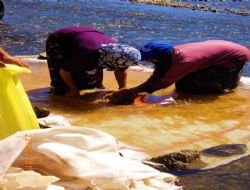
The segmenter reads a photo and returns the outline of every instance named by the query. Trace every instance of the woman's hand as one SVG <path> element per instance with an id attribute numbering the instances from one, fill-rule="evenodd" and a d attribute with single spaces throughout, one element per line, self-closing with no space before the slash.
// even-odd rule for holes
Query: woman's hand
<path id="1" fill-rule="evenodd" d="M 21 59 L 16 57 L 11 56 L 7 59 L 6 63 L 14 64 L 18 66 L 23 67 L 30 69 L 30 67 L 27 62 Z"/>
<path id="2" fill-rule="evenodd" d="M 1 60 L 0 62 L 0 68 L 3 67 L 5 67 L 5 65 Z"/>
<path id="3" fill-rule="evenodd" d="M 5 63 L 8 64 L 13 64 L 23 67 L 30 68 L 30 67 L 27 62 L 19 58 L 15 57 L 11 55 L 2 48 L 0 46 L 0 67 L 4 67 Z"/>
<path id="4" fill-rule="evenodd" d="M 118 91 L 106 96 L 105 99 L 106 99 L 110 102 L 108 103 L 119 105 L 125 105 L 132 104 L 135 98 L 138 96 L 136 91 L 132 89 L 123 89 L 119 91 Z"/>

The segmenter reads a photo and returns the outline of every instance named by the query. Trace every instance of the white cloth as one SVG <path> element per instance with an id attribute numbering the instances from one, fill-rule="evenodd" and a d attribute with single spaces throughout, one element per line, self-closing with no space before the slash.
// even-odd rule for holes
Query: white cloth
<path id="1" fill-rule="evenodd" d="M 47 127 L 51 128 L 56 127 L 61 127 L 65 126 L 66 127 L 71 125 L 69 120 L 62 116 L 53 114 L 49 114 L 49 116 L 43 118 L 39 118 L 38 120 L 39 124 L 40 124 Z"/>
<path id="2" fill-rule="evenodd" d="M 242 88 L 246 89 L 250 89 L 250 77 L 245 77 L 241 76 L 239 84 Z"/>
<path id="3" fill-rule="evenodd" d="M 174 181 L 176 181 L 176 177 L 166 173 L 162 173 L 148 166 L 143 164 L 138 160 L 133 159 L 121 156 L 118 151 L 117 141 L 114 137 L 101 131 L 87 128 L 70 126 L 72 127 L 61 127 L 46 129 L 27 131 L 16 134 L 0 142 L 0 172 L 2 179 L 6 176 L 6 170 L 10 167 L 11 163 L 15 160 L 12 166 L 25 169 L 27 165 L 39 173 L 54 176 L 61 179 L 55 185 L 63 187 L 67 190 L 110 190 L 114 189 L 119 190 L 178 190 L 182 188 L 174 185 Z M 8 142 L 13 147 L 10 151 Z M 26 148 L 23 144 L 27 144 Z"/>
<path id="4" fill-rule="evenodd" d="M 154 70 L 153 68 L 148 67 L 141 65 L 137 65 L 133 66 L 130 66 L 129 69 L 133 71 L 144 72 L 152 73 Z"/>

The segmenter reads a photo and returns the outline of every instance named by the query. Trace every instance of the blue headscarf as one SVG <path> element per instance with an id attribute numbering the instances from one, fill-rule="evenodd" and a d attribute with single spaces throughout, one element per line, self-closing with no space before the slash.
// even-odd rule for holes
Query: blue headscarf
<path id="1" fill-rule="evenodd" d="M 140 51 L 141 55 L 141 60 L 158 59 L 160 58 L 162 54 L 167 54 L 171 55 L 173 51 L 173 45 L 170 43 L 169 43 L 162 41 L 153 41 L 146 44 L 142 47 L 141 47 Z"/>

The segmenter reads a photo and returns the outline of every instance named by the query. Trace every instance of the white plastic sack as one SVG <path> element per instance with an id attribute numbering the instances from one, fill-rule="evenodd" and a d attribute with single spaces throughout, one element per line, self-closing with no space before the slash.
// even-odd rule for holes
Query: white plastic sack
<path id="1" fill-rule="evenodd" d="M 23 151 L 16 159 L 12 166 L 23 168 L 27 167 L 27 158 L 31 158 L 31 162 L 28 162 L 33 170 L 39 171 L 43 174 L 54 176 L 60 178 L 60 181 L 54 184 L 69 190 L 110 190 L 114 189 L 121 190 L 174 190 L 182 188 L 173 185 L 177 178 L 172 175 L 166 173 L 162 173 L 150 167 L 143 164 L 139 161 L 121 156 L 118 151 L 116 139 L 112 136 L 101 131 L 80 127 L 57 127 L 59 128 L 44 129 L 40 130 L 24 131 L 17 136 L 17 141 L 15 139 L 15 135 L 11 137 L 13 143 L 20 142 L 20 134 L 30 138 L 26 147 L 21 146 L 12 150 L 12 154 L 6 155 L 5 159 L 8 160 L 17 152 Z M 7 167 L 0 162 L 1 170 L 5 172 Z M 29 146 L 29 151 L 26 150 Z M 0 150 L 2 148 L 0 144 Z"/>

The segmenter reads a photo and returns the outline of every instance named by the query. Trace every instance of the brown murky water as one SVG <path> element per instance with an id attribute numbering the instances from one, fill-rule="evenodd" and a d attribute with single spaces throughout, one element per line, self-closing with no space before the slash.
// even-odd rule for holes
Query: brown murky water
<path id="1" fill-rule="evenodd" d="M 219 165 L 226 164 L 233 160 L 249 155 L 250 139 L 250 91 L 239 87 L 235 92 L 221 96 L 213 96 L 211 95 L 201 96 L 186 94 L 178 94 L 174 92 L 174 86 L 157 94 L 172 94 L 176 101 L 174 104 L 162 106 L 148 105 L 113 106 L 106 103 L 102 98 L 107 92 L 85 91 L 81 98 L 77 98 L 53 97 L 49 92 L 49 77 L 46 64 L 42 63 L 32 65 L 32 74 L 21 75 L 21 79 L 28 92 L 33 105 L 42 105 L 48 107 L 52 113 L 59 114 L 71 120 L 72 125 L 95 128 L 111 134 L 119 140 L 136 147 L 144 151 L 152 156 L 156 156 L 175 151 L 186 149 L 194 149 L 199 150 L 223 144 L 246 144 L 248 149 L 246 154 L 229 157 L 214 157 L 202 156 L 202 160 L 207 164 L 206 168 L 212 168 Z M 207 180 L 211 175 L 213 176 L 221 173 L 219 169 L 211 170 L 210 176 L 206 172 L 181 177 L 184 184 L 195 189 L 199 189 L 198 182 L 205 189 L 210 189 L 204 183 L 202 176 Z M 150 73 L 146 73 L 130 71 L 128 80 L 128 86 L 131 87 L 141 83 L 149 77 Z M 104 81 L 104 85 L 109 89 L 116 90 L 116 85 L 115 80 L 112 72 L 105 72 Z M 246 164 L 236 165 L 241 167 L 243 178 L 239 174 L 236 181 L 244 178 L 244 171 L 246 180 L 249 176 L 249 162 Z M 215 178 L 214 184 L 221 183 L 221 178 Z M 228 168 L 222 171 L 227 173 Z M 195 181 L 188 181 L 192 178 Z M 244 181 L 243 186 L 247 184 Z M 214 189 L 220 189 L 219 187 Z"/>
<path id="2" fill-rule="evenodd" d="M 22 83 L 29 93 L 31 101 L 36 105 L 44 105 L 53 113 L 62 115 L 71 120 L 73 125 L 90 127 L 102 130 L 112 134 L 120 140 L 132 145 L 140 148 L 152 155 L 156 155 L 160 153 L 166 153 L 186 148 L 198 149 L 199 150 L 217 145 L 231 143 L 239 143 L 248 144 L 250 140 L 250 97 L 250 91 L 244 89 L 238 88 L 235 92 L 221 96 L 206 95 L 201 96 L 186 94 L 176 94 L 173 87 L 157 93 L 160 94 L 172 94 L 176 101 L 174 104 L 162 106 L 148 105 L 112 106 L 107 104 L 102 98 L 107 92 L 98 92 L 91 90 L 85 92 L 81 98 L 77 98 L 53 97 L 49 92 L 49 77 L 46 64 L 41 63 L 32 66 L 32 74 L 26 74 L 21 76 Z M 146 73 L 130 71 L 128 81 L 128 86 L 131 87 L 146 80 L 150 73 Z M 104 85 L 109 89 L 116 90 L 116 85 L 115 80 L 112 72 L 105 72 L 104 81 Z"/>

